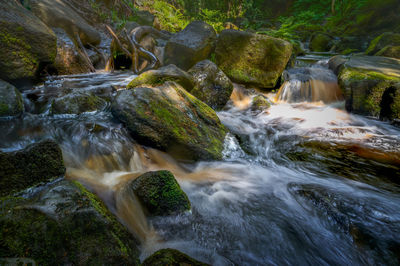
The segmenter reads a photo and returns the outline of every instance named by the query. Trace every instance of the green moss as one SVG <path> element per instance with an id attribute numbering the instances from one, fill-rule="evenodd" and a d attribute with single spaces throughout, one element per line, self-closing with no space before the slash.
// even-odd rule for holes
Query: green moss
<path id="1" fill-rule="evenodd" d="M 6 116 L 10 114 L 9 106 L 8 104 L 0 103 L 0 116 Z"/>
<path id="2" fill-rule="evenodd" d="M 132 182 L 131 187 L 136 195 L 150 215 L 168 215 L 190 210 L 190 203 L 188 197 L 182 190 L 170 171 L 157 171 L 155 172 L 149 172 L 142 175 Z"/>

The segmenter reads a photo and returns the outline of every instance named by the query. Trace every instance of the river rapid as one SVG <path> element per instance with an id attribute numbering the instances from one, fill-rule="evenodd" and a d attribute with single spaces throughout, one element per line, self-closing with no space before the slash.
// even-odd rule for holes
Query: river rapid
<path id="1" fill-rule="evenodd" d="M 232 132 L 226 137 L 223 161 L 180 163 L 163 152 L 137 144 L 124 127 L 113 118 L 108 107 L 104 111 L 70 115 L 48 115 L 49 101 L 60 89 L 115 90 L 124 88 L 135 76 L 128 72 L 100 73 L 82 75 L 51 77 L 33 93 L 24 92 L 26 111 L 23 118 L 0 121 L 0 150 L 13 151 L 45 138 L 53 138 L 61 145 L 67 170 L 66 178 L 79 181 L 102 198 L 109 208 L 141 241 L 141 260 L 161 248 L 174 248 L 202 261 L 215 265 L 394 265 L 400 263 L 400 129 L 384 122 L 347 113 L 334 76 L 322 63 L 289 70 L 282 90 L 277 93 L 264 94 L 275 103 L 268 109 L 256 112 L 250 108 L 254 93 L 237 85 L 230 101 L 218 115 L 222 122 Z M 126 190 L 126 183 L 144 172 L 166 168 L 173 172 L 192 204 L 192 210 L 182 215 L 167 217 L 146 218 L 139 203 Z"/>

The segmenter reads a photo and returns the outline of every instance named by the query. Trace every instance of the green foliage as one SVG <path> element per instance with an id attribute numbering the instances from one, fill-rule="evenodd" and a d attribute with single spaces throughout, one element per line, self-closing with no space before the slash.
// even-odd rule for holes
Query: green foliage
<path id="1" fill-rule="evenodd" d="M 155 15 L 158 19 L 161 26 L 161 29 L 166 30 L 172 32 L 176 32 L 181 30 L 186 27 L 186 25 L 190 23 L 189 19 L 185 17 L 181 11 L 173 5 L 161 0 L 156 0 L 153 2 L 149 1 L 144 3 L 146 7 L 153 10 Z"/>

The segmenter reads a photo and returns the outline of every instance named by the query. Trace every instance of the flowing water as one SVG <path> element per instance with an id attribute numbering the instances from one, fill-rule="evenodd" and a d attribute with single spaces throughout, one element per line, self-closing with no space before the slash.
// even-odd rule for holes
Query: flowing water
<path id="1" fill-rule="evenodd" d="M 44 85 L 25 93 L 25 102 L 28 113 L 21 119 L 0 121 L 0 149 L 7 151 L 15 150 L 42 139 L 51 137 L 61 144 L 67 168 L 67 178 L 78 180 L 101 197 L 110 209 L 142 242 L 141 260 L 160 248 L 176 248 L 200 260 L 216 265 L 351 265 L 399 264 L 400 256 L 400 130 L 386 123 L 350 114 L 343 110 L 344 103 L 337 92 L 336 78 L 319 64 L 315 66 L 289 70 L 288 77 L 278 95 L 266 95 L 272 100 L 278 100 L 270 109 L 255 113 L 250 107 L 254 94 L 236 88 L 226 108 L 217 114 L 231 132 L 225 139 L 224 160 L 215 162 L 179 163 L 165 153 L 138 145 L 123 126 L 112 118 L 109 109 L 78 115 L 48 115 L 49 101 L 63 90 L 80 90 L 112 92 L 124 87 L 134 76 L 129 72 L 67 76 L 50 79 Z M 126 183 L 145 172 L 159 169 L 167 169 L 173 172 L 192 203 L 191 212 L 171 217 L 146 218 L 138 201 L 126 188 Z"/>

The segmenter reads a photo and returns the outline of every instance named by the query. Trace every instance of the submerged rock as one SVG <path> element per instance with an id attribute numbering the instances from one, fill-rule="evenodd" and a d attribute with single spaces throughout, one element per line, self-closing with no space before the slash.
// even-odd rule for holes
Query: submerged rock
<path id="1" fill-rule="evenodd" d="M 192 77 L 186 72 L 174 65 L 170 65 L 163 67 L 156 70 L 150 70 L 143 73 L 129 83 L 127 87 L 128 89 L 137 87 L 142 86 L 146 86 L 156 87 L 163 84 L 168 81 L 172 81 L 175 82 L 184 88 L 185 90 L 190 91 L 193 89 L 194 85 Z"/>
<path id="2" fill-rule="evenodd" d="M 62 97 L 54 99 L 51 105 L 50 112 L 52 114 L 80 114 L 84 112 L 89 112 L 99 110 L 101 110 L 105 108 L 107 104 L 105 100 L 97 96 L 91 94 L 85 93 L 76 92 L 74 93 L 68 94 Z"/>
<path id="3" fill-rule="evenodd" d="M 184 70 L 187 70 L 198 62 L 208 58 L 214 48 L 216 37 L 216 33 L 213 27 L 202 21 L 194 21 L 187 26 L 184 30 L 172 36 L 167 43 L 165 48 L 164 61 L 165 65 L 173 64 Z"/>
<path id="4" fill-rule="evenodd" d="M 68 5 L 60 0 L 29 0 L 29 7 L 35 15 L 43 21 L 47 26 L 57 28 L 62 28 L 71 38 L 75 38 L 75 34 L 77 33 L 82 41 L 83 45 L 98 45 L 101 41 L 101 36 L 92 26 L 88 24 L 84 18 L 83 18 Z"/>
<path id="5" fill-rule="evenodd" d="M 36 143 L 29 146 L 22 150 L 9 153 L 0 152 L 0 197 L 17 191 L 22 190 L 37 184 L 60 176 L 65 173 L 65 167 L 63 161 L 62 153 L 60 147 L 53 141 L 47 140 L 42 142 Z"/>
<path id="6" fill-rule="evenodd" d="M 211 107 L 215 110 L 221 110 L 226 104 L 229 100 L 233 90 L 233 85 L 229 78 L 212 62 L 208 60 L 205 60 L 198 63 L 187 72 L 193 77 L 195 84 L 194 88 L 191 90 L 189 90 L 190 93 Z"/>
<path id="7" fill-rule="evenodd" d="M 221 123 L 215 112 L 208 106 L 190 94 L 177 84 L 167 82 L 163 86 L 150 88 L 146 87 L 139 87 L 129 90 L 119 91 L 116 96 L 112 105 L 112 114 L 118 119 L 125 124 L 135 140 L 142 144 L 151 146 L 168 152 L 178 159 L 189 160 L 208 160 L 221 159 L 223 147 L 224 139 L 227 132 L 225 127 Z"/>
<path id="8" fill-rule="evenodd" d="M 20 93 L 15 87 L 8 83 L 4 81 L 0 80 L 0 117 L 18 116 L 22 114 L 24 110 L 22 95 Z"/>
<path id="9" fill-rule="evenodd" d="M 165 265 L 176 266 L 186 265 L 199 266 L 207 266 L 208 264 L 203 263 L 194 259 L 183 253 L 177 250 L 167 248 L 169 249 L 163 249 L 156 252 L 145 260 L 142 265 L 145 266 L 161 266 Z"/>
<path id="10" fill-rule="evenodd" d="M 1 198 L 0 203 L 0 225 L 1 229 L 0 234 L 1 243 L 0 251 L 1 257 L 25 257 L 32 258 L 39 265 L 139 265 L 138 254 L 138 242 L 117 220 L 107 209 L 101 200 L 87 190 L 77 182 L 72 182 L 65 180 L 61 180 L 46 188 L 40 194 L 28 199 L 13 197 Z"/>
<path id="11" fill-rule="evenodd" d="M 400 82 L 400 60 L 383 57 L 359 56 L 353 56 L 349 60 L 345 59 L 339 64 L 333 64 L 338 70 L 338 77 L 339 85 L 344 93 L 346 101 L 346 109 L 355 113 L 383 118 L 383 116 L 390 117 L 393 119 L 400 117 L 400 111 L 395 107 L 400 105 L 399 99 L 387 90 L 393 90 L 393 85 Z M 390 113 L 382 113 L 382 107 L 385 102 L 390 102 L 393 107 Z M 341 61 L 336 59 L 336 61 Z"/>
<path id="12" fill-rule="evenodd" d="M 371 42 L 368 48 L 365 53 L 368 55 L 378 55 L 377 53 L 381 51 L 383 49 L 388 46 L 400 46 L 400 33 L 394 33 L 386 32 L 377 37 L 373 40 Z"/>
<path id="13" fill-rule="evenodd" d="M 226 75 L 235 82 L 255 85 L 264 88 L 272 88 L 276 86 L 279 78 L 288 63 L 292 53 L 292 45 L 288 42 L 280 39 L 269 37 L 269 36 L 234 30 L 225 30 L 220 33 L 217 41 L 216 52 L 215 50 L 217 64 Z"/>
<path id="14" fill-rule="evenodd" d="M 31 80 L 36 78 L 45 65 L 53 62 L 56 56 L 56 38 L 53 32 L 41 21 L 16 1 L 0 1 L 0 79 L 8 81 L 20 79 L 26 79 Z"/>
<path id="15" fill-rule="evenodd" d="M 165 170 L 163 171 L 148 172 L 140 176 L 131 182 L 129 186 L 150 215 L 156 215 L 161 216 L 166 215 L 177 214 L 189 210 L 191 205 L 187 196 L 180 187 L 172 173 Z"/>
<path id="16" fill-rule="evenodd" d="M 266 97 L 265 97 L 261 95 L 258 95 L 253 98 L 251 106 L 251 110 L 257 112 L 261 112 L 265 110 L 270 108 L 271 104 Z"/>

